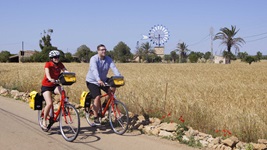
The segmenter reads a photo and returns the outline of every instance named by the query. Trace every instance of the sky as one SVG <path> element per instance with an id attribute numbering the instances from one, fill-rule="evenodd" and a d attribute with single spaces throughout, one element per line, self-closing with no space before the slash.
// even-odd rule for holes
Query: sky
<path id="1" fill-rule="evenodd" d="M 246 52 L 251 55 L 255 55 L 260 50 L 265 56 L 267 53 L 267 0 L 131 0 L 103 0 L 99 1 L 93 0 L 25 0 L 3 0 L 0 5 L 0 51 L 7 50 L 14 54 L 22 49 L 22 41 L 24 44 L 24 50 L 36 50 L 40 51 L 39 41 L 44 30 L 53 29 L 51 44 L 64 52 L 69 52 L 74 54 L 79 46 L 84 45 L 88 46 L 92 51 L 96 50 L 97 45 L 102 44 L 106 45 L 107 49 L 111 50 L 121 41 L 128 45 L 131 49 L 131 53 L 135 53 L 137 42 L 140 44 L 151 41 L 142 39 L 142 35 L 147 35 L 154 26 L 161 25 L 168 29 L 169 33 L 169 39 L 164 45 L 165 50 L 164 53 L 167 54 L 176 49 L 178 42 L 185 42 L 190 50 L 204 53 L 213 49 L 213 54 L 220 55 L 226 46 L 221 45 L 219 40 L 211 42 L 211 29 L 213 29 L 213 35 L 219 32 L 221 28 L 225 27 L 230 28 L 232 24 L 239 30 L 236 37 L 241 37 L 247 42 L 239 48 L 241 52 Z M 152 47 L 157 46 L 151 43 Z"/>

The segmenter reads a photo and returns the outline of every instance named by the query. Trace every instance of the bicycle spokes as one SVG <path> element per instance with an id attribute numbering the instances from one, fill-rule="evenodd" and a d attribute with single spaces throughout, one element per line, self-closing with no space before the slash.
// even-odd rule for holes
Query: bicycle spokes
<path id="1" fill-rule="evenodd" d="M 116 134 L 120 134 L 120 135 L 125 133 L 128 128 L 129 120 L 128 111 L 124 104 L 121 102 L 116 100 L 114 104 L 109 110 L 109 118 L 110 124 L 113 130 Z"/>
<path id="2" fill-rule="evenodd" d="M 77 111 L 73 105 L 69 104 L 65 104 L 65 109 L 61 111 L 60 120 L 60 130 L 62 134 L 62 135 L 65 139 L 65 140 L 69 141 L 73 141 L 77 136 L 79 132 L 80 128 L 80 122 L 79 115 Z"/>

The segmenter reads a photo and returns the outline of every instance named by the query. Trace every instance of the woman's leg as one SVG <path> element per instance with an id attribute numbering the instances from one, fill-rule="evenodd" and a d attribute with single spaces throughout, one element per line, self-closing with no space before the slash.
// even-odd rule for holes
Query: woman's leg
<path id="1" fill-rule="evenodd" d="M 61 87 L 59 86 L 57 86 L 54 91 L 55 94 L 60 96 L 60 100 L 61 98 Z"/>
<path id="2" fill-rule="evenodd" d="M 46 123 L 46 119 L 48 115 L 53 103 L 52 100 L 52 92 L 50 91 L 45 91 L 44 93 L 43 91 L 43 96 L 46 102 L 46 105 L 44 109 L 44 114 L 43 125 L 46 129 L 47 126 Z"/>

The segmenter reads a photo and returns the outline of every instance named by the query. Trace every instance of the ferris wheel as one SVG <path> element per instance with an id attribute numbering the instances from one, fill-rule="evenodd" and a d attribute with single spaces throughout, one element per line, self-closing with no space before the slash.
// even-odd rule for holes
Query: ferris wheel
<path id="1" fill-rule="evenodd" d="M 169 38 L 170 34 L 169 36 L 169 32 L 166 27 L 165 27 L 161 25 L 155 25 L 155 27 L 154 25 L 150 31 L 149 29 L 149 33 L 148 35 L 150 36 L 148 36 L 150 40 L 153 44 L 155 44 L 160 47 L 162 44 L 163 46 L 165 42 L 166 43 Z"/>

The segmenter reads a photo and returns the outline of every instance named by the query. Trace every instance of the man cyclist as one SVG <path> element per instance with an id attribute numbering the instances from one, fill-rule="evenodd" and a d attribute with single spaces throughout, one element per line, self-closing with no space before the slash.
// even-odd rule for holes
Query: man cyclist
<path id="1" fill-rule="evenodd" d="M 119 71 L 116 67 L 112 59 L 108 56 L 106 56 L 106 50 L 107 52 L 105 45 L 101 44 L 97 46 L 97 54 L 91 57 L 89 66 L 89 70 L 86 76 L 86 83 L 89 90 L 92 95 L 92 97 L 94 100 L 93 106 L 94 120 L 94 125 L 92 126 L 99 125 L 100 125 L 99 117 L 98 113 L 100 109 L 101 105 L 100 97 L 101 95 L 101 90 L 105 91 L 107 94 L 109 91 L 109 87 L 104 85 L 106 84 L 104 83 L 108 81 L 107 75 L 110 67 L 115 76 L 121 76 L 120 72 Z M 111 89 L 115 91 L 115 88 Z"/>

